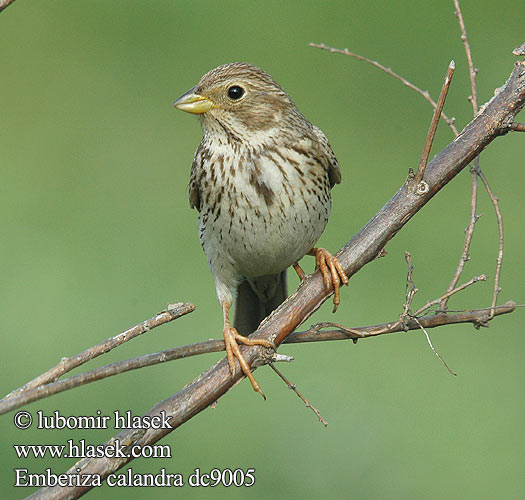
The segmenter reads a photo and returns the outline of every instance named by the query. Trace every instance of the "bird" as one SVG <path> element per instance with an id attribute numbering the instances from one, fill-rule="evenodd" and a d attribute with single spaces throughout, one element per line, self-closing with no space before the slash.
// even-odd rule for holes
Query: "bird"
<path id="1" fill-rule="evenodd" d="M 276 347 L 269 340 L 246 337 L 287 297 L 287 269 L 292 265 L 302 281 L 307 277 L 297 261 L 307 254 L 315 256 L 316 268 L 320 269 L 327 290 L 334 289 L 334 313 L 340 302 L 340 284 L 348 284 L 348 279 L 339 261 L 325 249 L 315 246 L 327 225 L 331 208 L 331 189 L 341 182 L 341 172 L 335 155 L 325 134 L 306 119 L 286 92 L 263 70 L 249 63 L 237 62 L 219 66 L 203 75 L 197 84 L 182 95 L 172 104 L 175 108 L 196 115 L 200 120 L 203 136 L 193 158 L 188 189 L 190 206 L 198 211 L 198 234 L 214 280 L 217 295 L 223 314 L 223 334 L 230 373 L 233 378 L 236 370 L 235 358 L 255 391 L 266 398 L 238 344 L 257 345 L 272 349 Z M 233 326 L 230 321 L 230 310 L 236 297 Z"/>

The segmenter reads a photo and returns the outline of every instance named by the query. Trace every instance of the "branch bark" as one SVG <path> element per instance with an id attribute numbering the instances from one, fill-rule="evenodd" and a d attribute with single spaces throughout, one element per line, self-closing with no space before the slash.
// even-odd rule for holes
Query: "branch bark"
<path id="1" fill-rule="evenodd" d="M 497 137 L 510 131 L 515 117 L 525 104 L 525 61 L 518 61 L 507 81 L 470 124 L 427 165 L 425 180 L 429 186 L 428 192 L 420 194 L 413 192 L 405 182 L 393 196 L 379 211 L 337 254 L 346 274 L 350 277 L 375 258 L 385 246 L 419 210 Z M 227 361 L 222 359 L 182 389 L 178 393 L 153 407 L 146 415 L 156 415 L 163 411 L 172 416 L 171 423 L 173 429 L 161 429 L 142 431 L 123 431 L 113 438 L 111 442 L 117 439 L 122 443 L 142 445 L 154 443 L 187 421 L 221 397 L 244 376 L 239 368 L 231 378 Z M 321 275 L 318 271 L 305 280 L 296 292 L 265 320 L 252 336 L 273 340 L 278 346 L 332 294 L 326 291 Z M 97 474 L 104 478 L 129 462 L 133 458 L 98 458 L 81 460 L 67 472 L 72 473 Z M 39 491 L 28 498 L 46 499 L 77 498 L 88 491 L 90 487 L 48 488 Z M 253 368 L 272 362 L 272 353 L 260 347 L 243 347 L 243 354 Z"/>

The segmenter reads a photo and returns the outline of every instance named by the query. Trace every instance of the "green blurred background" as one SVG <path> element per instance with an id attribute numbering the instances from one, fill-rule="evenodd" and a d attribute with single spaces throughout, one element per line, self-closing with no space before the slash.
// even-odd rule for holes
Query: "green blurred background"
<path id="1" fill-rule="evenodd" d="M 171 302 L 190 301 L 197 305 L 194 314 L 142 336 L 84 367 L 88 368 L 221 335 L 221 317 L 210 272 L 196 235 L 196 212 L 189 209 L 186 189 L 192 157 L 201 135 L 197 119 L 169 107 L 173 100 L 197 82 L 203 73 L 222 63 L 246 60 L 265 69 L 288 91 L 302 112 L 328 135 L 342 167 L 343 183 L 334 190 L 334 212 L 320 244 L 335 251 L 356 232 L 397 189 L 419 158 L 432 112 L 427 102 L 389 76 L 355 60 L 306 46 L 311 41 L 351 50 L 383 62 L 437 97 L 449 61 L 454 58 L 457 69 L 445 109 L 462 128 L 471 118 L 466 62 L 451 1 L 256 2 L 118 1 L 19 0 L 0 15 L 2 37 L 0 111 L 0 307 L 2 322 L 2 395 L 60 361 L 151 316 Z M 330 423 L 326 430 L 268 367 L 255 373 L 269 398 L 264 403 L 245 380 L 220 401 L 161 441 L 172 446 L 172 460 L 134 460 L 133 471 L 190 473 L 196 468 L 256 468 L 253 488 L 116 489 L 105 486 L 90 492 L 89 498 L 230 498 L 483 499 L 524 497 L 523 311 L 495 319 L 489 330 L 460 325 L 430 331 L 435 347 L 459 376 L 451 376 L 431 351 L 422 333 L 397 334 L 366 341 L 284 346 L 279 351 L 297 357 L 284 371 Z M 335 317 L 328 303 L 307 323 L 333 320 L 353 327 L 397 319 L 402 309 L 406 275 L 405 250 L 412 252 L 417 287 L 416 306 L 445 292 L 461 252 L 470 202 L 470 175 L 465 170 L 387 245 L 388 254 L 353 277 Z M 143 369 L 76 389 L 30 405 L 28 410 L 77 415 L 111 414 L 116 409 L 142 414 L 160 400 L 170 396 L 222 356 L 214 354 Z M 495 141 L 482 156 L 481 164 L 502 204 L 506 237 L 501 300 L 525 301 L 522 275 L 523 227 L 524 134 L 510 134 Z M 480 105 L 506 80 L 515 59 L 510 51 L 523 41 L 523 17 L 516 14 L 515 0 L 462 2 L 478 74 Z M 71 438 L 102 444 L 114 430 L 71 431 L 15 430 L 11 414 L 2 417 L 1 456 L 2 498 L 23 498 L 33 489 L 13 489 L 14 467 L 62 472 L 74 462 L 54 459 L 18 460 L 12 444 L 61 444 Z M 479 221 L 462 282 L 482 273 L 494 276 L 498 228 L 487 195 L 480 188 Z M 492 283 L 480 283 L 450 301 L 453 309 L 489 306 Z M 449 130 L 441 124 L 432 154 L 453 139 Z M 305 269 L 313 269 L 312 258 L 304 259 Z"/>

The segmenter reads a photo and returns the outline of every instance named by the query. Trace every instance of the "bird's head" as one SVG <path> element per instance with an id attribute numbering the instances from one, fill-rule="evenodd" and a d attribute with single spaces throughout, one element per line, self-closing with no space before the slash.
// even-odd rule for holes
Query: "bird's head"
<path id="1" fill-rule="evenodd" d="M 251 140 L 254 133 L 263 133 L 272 129 L 282 128 L 284 124 L 292 125 L 302 117 L 288 95 L 269 75 L 260 69 L 247 63 L 230 63 L 211 70 L 202 77 L 197 85 L 186 92 L 172 104 L 176 108 L 199 116 L 205 133 L 222 132 L 235 136 L 242 140 L 249 134 Z"/>

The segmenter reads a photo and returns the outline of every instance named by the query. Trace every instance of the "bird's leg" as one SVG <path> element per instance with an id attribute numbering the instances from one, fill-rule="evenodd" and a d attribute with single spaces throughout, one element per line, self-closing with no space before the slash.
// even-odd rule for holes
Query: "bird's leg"
<path id="1" fill-rule="evenodd" d="M 299 264 L 298 262 L 297 262 L 293 264 L 293 267 L 297 274 L 301 282 L 303 282 L 306 277 L 306 274 Z"/>
<path id="2" fill-rule="evenodd" d="M 316 257 L 316 268 L 319 268 L 323 276 L 326 289 L 330 290 L 331 281 L 334 289 L 334 297 L 333 301 L 334 307 L 333 312 L 335 313 L 340 303 L 340 289 L 341 283 L 348 286 L 348 278 L 346 275 L 342 266 L 337 258 L 324 248 L 314 248 L 308 252 L 308 254 Z"/>
<path id="3" fill-rule="evenodd" d="M 223 302 L 222 305 L 224 321 L 223 333 L 227 357 L 231 375 L 233 377 L 236 368 L 235 363 L 235 357 L 239 362 L 240 366 L 244 374 L 250 381 L 254 391 L 259 392 L 265 400 L 266 397 L 252 373 L 249 365 L 242 354 L 239 347 L 238 342 L 248 345 L 261 345 L 265 347 L 275 349 L 275 345 L 267 339 L 253 339 L 240 335 L 235 328 L 230 325 L 229 318 L 229 312 L 230 304 Z"/>

